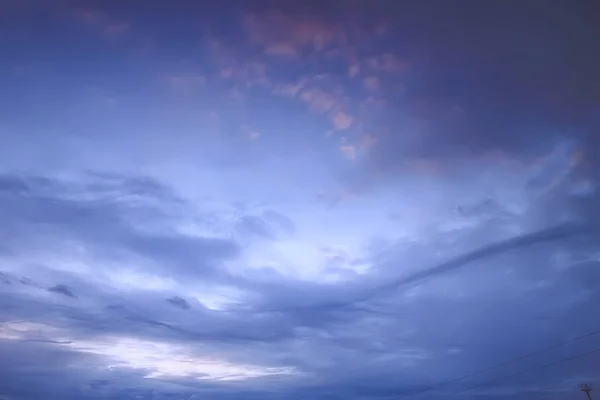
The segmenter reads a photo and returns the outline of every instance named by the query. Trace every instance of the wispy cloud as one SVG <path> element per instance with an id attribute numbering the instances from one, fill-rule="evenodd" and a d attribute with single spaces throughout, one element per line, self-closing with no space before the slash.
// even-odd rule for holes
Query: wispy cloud
<path id="1" fill-rule="evenodd" d="M 80 8 L 75 10 L 74 14 L 77 19 L 87 25 L 91 28 L 96 30 L 102 35 L 108 38 L 117 38 L 125 35 L 131 31 L 131 27 L 128 23 L 112 18 L 102 11 L 82 8 Z"/>
<path id="2" fill-rule="evenodd" d="M 276 11 L 270 11 L 263 13 L 249 13 L 244 19 L 244 23 L 250 35 L 251 40 L 263 46 L 266 53 L 270 55 L 289 57 L 300 57 L 304 50 L 321 52 L 332 46 L 344 44 L 346 40 L 345 33 L 342 29 L 322 21 L 310 18 L 295 17 Z"/>

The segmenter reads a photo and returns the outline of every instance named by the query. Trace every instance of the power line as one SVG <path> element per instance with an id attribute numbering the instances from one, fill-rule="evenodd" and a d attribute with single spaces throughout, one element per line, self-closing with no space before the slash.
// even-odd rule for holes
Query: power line
<path id="1" fill-rule="evenodd" d="M 528 373 L 537 370 L 542 369 L 579 358 L 581 358 L 594 353 L 600 352 L 600 347 L 584 352 L 573 356 L 561 359 L 536 367 L 507 376 L 493 380 L 487 381 L 470 387 L 459 391 L 454 392 L 451 394 L 457 394 L 461 393 L 477 388 L 485 386 Z"/>
<path id="2" fill-rule="evenodd" d="M 526 359 L 535 355 L 567 345 L 592 336 L 600 334 L 600 330 L 594 331 L 569 340 L 558 343 L 553 345 L 524 355 L 498 364 L 461 376 L 457 378 L 435 384 L 427 387 L 396 398 L 394 399 L 398 400 L 410 397 L 450 384 L 455 383 L 474 376 Z"/>

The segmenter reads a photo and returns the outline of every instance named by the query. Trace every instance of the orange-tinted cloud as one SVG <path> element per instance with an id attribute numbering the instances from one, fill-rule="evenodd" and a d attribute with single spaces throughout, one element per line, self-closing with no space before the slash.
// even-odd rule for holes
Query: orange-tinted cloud
<path id="1" fill-rule="evenodd" d="M 305 104 L 311 113 L 322 115 L 332 127 L 329 133 L 347 132 L 350 142 L 344 142 L 340 149 L 346 157 L 353 159 L 361 152 L 370 151 L 379 140 L 372 134 L 354 136 L 357 132 L 378 131 L 379 127 L 371 125 L 386 103 L 386 95 L 394 90 L 407 64 L 402 58 L 391 52 L 373 54 L 370 42 L 385 34 L 383 29 L 362 32 L 365 28 L 348 23 L 343 23 L 300 15 L 286 14 L 280 10 L 246 14 L 243 20 L 246 37 L 233 44 L 214 37 L 209 43 L 220 79 L 232 82 L 238 98 L 242 98 L 250 86 L 260 86 L 275 95 L 285 97 Z M 294 76 L 278 71 L 279 66 L 286 68 L 293 63 L 298 66 L 308 63 L 311 67 Z M 331 61 L 344 66 L 341 74 L 327 68 Z M 348 78 L 356 79 L 357 86 L 348 86 Z M 369 56 L 362 56 L 362 50 L 366 48 Z M 280 57 L 286 60 L 276 61 L 270 57 Z"/>
<path id="2" fill-rule="evenodd" d="M 310 79 L 305 77 L 295 84 L 282 84 L 277 86 L 273 89 L 273 93 L 287 97 L 296 99 L 308 105 L 310 111 L 319 114 L 326 114 L 331 123 L 336 130 L 344 130 L 352 126 L 356 119 L 347 110 L 347 100 L 341 88 L 325 89 L 329 81 L 325 77 L 317 76 Z"/>
<path id="3" fill-rule="evenodd" d="M 340 103 L 341 99 L 333 93 L 324 91 L 320 89 L 305 89 L 300 92 L 299 97 L 302 101 L 308 104 L 311 111 L 319 113 L 323 113 L 331 111 L 334 107 Z"/>
<path id="4" fill-rule="evenodd" d="M 304 78 L 295 83 L 289 83 L 277 85 L 273 90 L 273 93 L 284 97 L 295 98 L 309 106 L 310 111 L 320 114 L 327 113 L 343 108 L 344 98 L 342 90 L 327 90 L 319 86 L 319 80 L 314 77 L 312 79 Z M 321 83 L 326 80 L 320 79 Z"/>
<path id="5" fill-rule="evenodd" d="M 343 43 L 346 37 L 343 30 L 333 25 L 315 19 L 291 17 L 275 11 L 254 14 L 248 14 L 243 21 L 252 41 L 262 46 L 267 54 L 290 57 L 297 57 L 305 49 L 316 51 L 322 51 L 335 44 Z"/>
<path id="6" fill-rule="evenodd" d="M 344 130 L 349 128 L 352 124 L 354 120 L 354 118 L 350 115 L 341 111 L 336 113 L 333 116 L 332 121 L 335 127 L 339 130 Z"/>

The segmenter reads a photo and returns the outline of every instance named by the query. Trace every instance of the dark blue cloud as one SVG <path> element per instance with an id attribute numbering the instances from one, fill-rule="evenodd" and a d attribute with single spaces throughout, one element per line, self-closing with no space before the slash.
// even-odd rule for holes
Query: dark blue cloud
<path id="1" fill-rule="evenodd" d="M 48 288 L 48 291 L 62 295 L 68 297 L 75 299 L 77 299 L 77 297 L 71 289 L 66 285 L 62 284 L 59 284 Z"/>

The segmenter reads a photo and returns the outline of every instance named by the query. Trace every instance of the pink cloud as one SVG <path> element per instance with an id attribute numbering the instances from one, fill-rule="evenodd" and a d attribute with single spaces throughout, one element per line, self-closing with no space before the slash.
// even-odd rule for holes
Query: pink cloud
<path id="1" fill-rule="evenodd" d="M 352 145 L 341 145 L 339 149 L 347 158 L 351 160 L 355 160 L 357 155 L 356 147 Z"/>
<path id="2" fill-rule="evenodd" d="M 380 79 L 375 76 L 369 76 L 363 80 L 363 84 L 366 89 L 370 91 L 377 91 L 380 87 Z"/>
<path id="3" fill-rule="evenodd" d="M 131 27 L 129 24 L 124 22 L 115 20 L 102 12 L 88 9 L 77 9 L 75 12 L 75 17 L 85 24 L 97 30 L 104 36 L 114 38 L 122 36 L 130 31 Z"/>
<path id="4" fill-rule="evenodd" d="M 355 118 L 347 111 L 348 101 L 341 88 L 331 87 L 332 83 L 327 76 L 315 76 L 311 78 L 303 78 L 299 82 L 292 84 L 282 84 L 277 86 L 273 89 L 272 93 L 291 98 L 294 98 L 308 105 L 310 111 L 319 114 L 327 114 L 330 121 L 336 130 L 343 130 L 347 129 L 354 124 Z M 322 88 L 323 87 L 328 87 L 328 89 Z"/>
<path id="5" fill-rule="evenodd" d="M 234 82 L 243 88 L 247 88 L 255 86 L 274 86 L 268 76 L 268 72 L 269 66 L 264 62 L 255 58 L 243 57 L 243 50 L 234 46 L 230 46 L 215 38 L 212 38 L 206 42 L 212 54 L 212 61 L 220 68 L 219 73 L 219 77 Z"/>
<path id="6" fill-rule="evenodd" d="M 303 86 L 300 82 L 296 84 L 282 84 L 278 85 L 273 89 L 273 93 L 276 94 L 281 95 L 285 97 L 289 97 L 293 98 L 294 97 L 299 93 Z"/>
<path id="7" fill-rule="evenodd" d="M 265 51 L 267 54 L 272 55 L 284 57 L 298 57 L 299 55 L 298 49 L 291 43 L 279 42 L 275 42 L 277 43 L 272 43 L 265 47 Z"/>
<path id="8" fill-rule="evenodd" d="M 257 86 L 271 86 L 273 85 L 268 76 L 268 72 L 269 66 L 265 63 L 261 61 L 241 58 L 239 52 L 232 48 L 228 47 L 216 40 L 211 40 L 209 44 L 214 62 L 220 67 L 219 76 L 224 79 L 230 80 L 246 88 Z"/>
<path id="9" fill-rule="evenodd" d="M 339 97 L 332 93 L 326 92 L 322 90 L 318 89 L 307 89 L 300 92 L 300 99 L 309 105 L 310 110 L 314 112 L 321 113 L 327 112 L 331 110 L 340 103 Z"/>
<path id="10" fill-rule="evenodd" d="M 299 55 L 305 47 L 320 52 L 331 46 L 345 41 L 345 34 L 342 29 L 319 20 L 306 18 L 291 17 L 276 11 L 263 12 L 265 13 L 251 14 L 246 16 L 244 23 L 252 41 L 262 45 L 268 54 L 287 57 Z"/>
<path id="11" fill-rule="evenodd" d="M 344 130 L 349 128 L 352 124 L 354 120 L 354 118 L 350 115 L 346 113 L 342 112 L 338 112 L 333 115 L 332 121 L 335 127 L 339 130 Z"/>
<path id="12" fill-rule="evenodd" d="M 394 54 L 390 53 L 385 53 L 380 55 L 368 58 L 365 61 L 366 66 L 370 69 L 377 72 L 398 73 L 405 71 L 408 66 L 407 62 Z"/>

